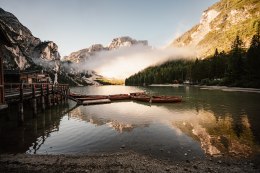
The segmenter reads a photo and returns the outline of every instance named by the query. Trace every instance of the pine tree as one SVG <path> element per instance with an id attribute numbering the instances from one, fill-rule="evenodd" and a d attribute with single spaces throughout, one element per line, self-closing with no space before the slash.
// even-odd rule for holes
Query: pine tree
<path id="1" fill-rule="evenodd" d="M 228 68 L 230 77 L 232 81 L 239 80 L 240 80 L 241 77 L 243 73 L 244 69 L 244 65 L 242 60 L 243 50 L 243 43 L 239 36 L 237 35 L 231 47 L 231 56 L 229 60 L 229 66 Z"/>
<path id="2" fill-rule="evenodd" d="M 247 52 L 247 54 L 248 70 L 250 78 L 253 79 L 255 78 L 260 79 L 260 43 L 259 26 L 259 22 L 257 26 L 257 31 L 255 35 L 252 38 L 251 42 L 250 47 Z"/>

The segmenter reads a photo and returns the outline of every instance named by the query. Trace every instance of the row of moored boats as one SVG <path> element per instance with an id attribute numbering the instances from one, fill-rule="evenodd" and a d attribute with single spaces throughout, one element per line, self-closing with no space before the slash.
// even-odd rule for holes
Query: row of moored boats
<path id="1" fill-rule="evenodd" d="M 70 95 L 73 99 L 78 101 L 78 103 L 87 105 L 89 104 L 93 104 L 110 103 L 111 101 L 124 100 L 134 100 L 143 102 L 156 103 L 175 103 L 180 102 L 182 101 L 182 97 L 176 96 L 150 96 L 144 92 L 138 92 L 134 93 L 126 94 L 104 95 L 84 95 L 75 93 L 71 93 Z"/>

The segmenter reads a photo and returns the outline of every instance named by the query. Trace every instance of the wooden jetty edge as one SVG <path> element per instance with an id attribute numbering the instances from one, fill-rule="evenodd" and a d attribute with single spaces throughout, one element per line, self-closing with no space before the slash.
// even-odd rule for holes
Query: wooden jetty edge
<path id="1" fill-rule="evenodd" d="M 37 116 L 39 110 L 43 111 L 47 108 L 66 102 L 69 97 L 69 85 L 65 84 L 61 84 L 41 83 L 34 83 L 30 84 L 26 83 L 5 83 L 4 86 L 4 100 L 6 104 L 8 104 L 15 103 L 19 105 L 18 114 L 18 118 L 20 122 L 24 122 L 24 105 L 25 101 L 30 100 L 33 112 L 33 117 Z"/>

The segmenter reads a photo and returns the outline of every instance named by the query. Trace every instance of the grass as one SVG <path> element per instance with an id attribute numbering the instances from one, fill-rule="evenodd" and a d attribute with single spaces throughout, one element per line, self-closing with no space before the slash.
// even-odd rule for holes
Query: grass
<path id="1" fill-rule="evenodd" d="M 123 85 L 124 84 L 124 80 L 116 79 L 103 78 L 105 77 L 101 78 L 99 78 L 94 81 L 96 81 L 104 85 Z"/>

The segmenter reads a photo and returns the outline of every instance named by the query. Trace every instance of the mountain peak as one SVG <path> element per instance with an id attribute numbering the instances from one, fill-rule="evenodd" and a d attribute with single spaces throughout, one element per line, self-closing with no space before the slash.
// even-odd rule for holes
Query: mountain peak
<path id="1" fill-rule="evenodd" d="M 65 61 L 70 61 L 78 63 L 82 61 L 84 61 L 92 55 L 101 51 L 108 51 L 118 49 L 122 47 L 128 47 L 139 44 L 146 46 L 148 45 L 148 41 L 144 40 L 136 40 L 128 36 L 121 36 L 123 37 L 118 37 L 113 39 L 110 44 L 106 47 L 105 47 L 101 44 L 94 44 L 89 47 L 72 53 L 68 56 L 66 56 L 62 59 Z"/>
<path id="2" fill-rule="evenodd" d="M 130 38 L 132 37 L 127 36 L 123 36 L 123 37 L 114 38 L 108 47 L 109 50 L 121 48 L 119 47 L 129 47 L 136 44 L 148 45 L 148 42 L 144 40 L 137 41 L 137 40 Z"/>
<path id="3" fill-rule="evenodd" d="M 196 48 L 199 57 L 205 57 L 213 54 L 216 48 L 221 51 L 230 51 L 230 43 L 235 39 L 236 35 L 240 36 L 244 42 L 244 47 L 248 48 L 252 37 L 255 33 L 255 24 L 260 21 L 260 4 L 258 0 L 221 0 L 221 1 L 208 8 L 202 15 L 199 24 L 195 26 L 178 38 L 173 41 L 170 46 L 180 47 L 187 46 L 192 46 Z"/>

